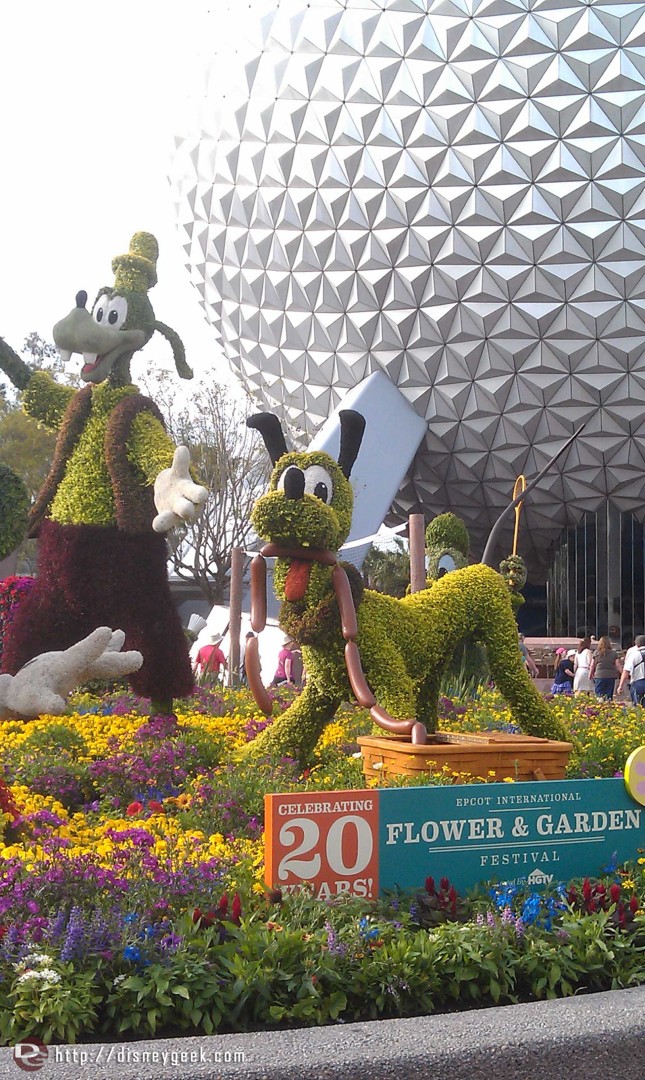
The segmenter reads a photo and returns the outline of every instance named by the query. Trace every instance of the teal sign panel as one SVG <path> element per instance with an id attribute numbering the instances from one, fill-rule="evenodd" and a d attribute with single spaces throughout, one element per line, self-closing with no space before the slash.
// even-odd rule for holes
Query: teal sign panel
<path id="1" fill-rule="evenodd" d="M 418 889 L 430 874 L 437 880 L 446 875 L 459 891 L 480 883 L 504 882 L 536 888 L 547 887 L 574 877 L 594 876 L 634 857 L 645 844 L 645 808 L 628 794 L 623 779 L 603 779 L 396 789 L 379 790 L 379 882 L 381 891 L 398 887 L 404 890 Z"/>

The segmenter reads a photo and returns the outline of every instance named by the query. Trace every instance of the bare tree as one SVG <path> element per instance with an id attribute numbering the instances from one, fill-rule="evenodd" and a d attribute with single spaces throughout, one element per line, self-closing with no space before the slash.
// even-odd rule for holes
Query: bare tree
<path id="1" fill-rule="evenodd" d="M 208 488 L 210 494 L 205 511 L 196 523 L 172 531 L 168 536 L 174 570 L 178 577 L 198 584 L 205 598 L 212 604 L 225 602 L 232 551 L 233 546 L 246 547 L 254 534 L 250 524 L 250 515 L 255 500 L 266 486 L 269 470 L 267 453 L 244 423 L 252 408 L 246 409 L 236 403 L 225 386 L 215 383 L 197 387 L 188 406 L 177 406 L 174 380 L 155 374 L 156 386 L 149 391 L 165 415 L 169 432 L 177 444 L 190 446 L 194 476 Z"/>

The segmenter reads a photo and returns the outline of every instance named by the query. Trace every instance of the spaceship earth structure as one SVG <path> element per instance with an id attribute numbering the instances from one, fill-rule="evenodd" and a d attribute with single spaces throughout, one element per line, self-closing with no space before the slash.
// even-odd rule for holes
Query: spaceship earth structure
<path id="1" fill-rule="evenodd" d="M 516 475 L 535 473 L 582 421 L 586 430 L 526 505 L 527 541 L 539 556 L 562 528 L 610 500 L 642 518 L 645 469 L 645 2 L 622 0 L 250 0 L 248 5 L 217 3 L 212 12 L 212 52 L 201 98 L 178 139 L 171 182 L 185 250 L 205 310 L 233 367 L 259 400 L 311 434 L 351 387 L 375 370 L 382 369 L 428 424 L 427 434 L 396 502 L 398 512 L 422 508 L 430 516 L 450 508 L 464 518 L 479 549 L 491 522 L 508 502 Z"/>

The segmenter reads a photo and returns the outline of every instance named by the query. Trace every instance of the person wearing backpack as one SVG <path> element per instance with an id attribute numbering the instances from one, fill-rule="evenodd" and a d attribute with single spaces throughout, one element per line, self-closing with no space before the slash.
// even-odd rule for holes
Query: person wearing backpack
<path id="1" fill-rule="evenodd" d="M 629 679 L 630 685 L 630 694 L 633 704 L 641 704 L 645 695 L 645 635 L 639 635 L 635 637 L 634 645 L 626 652 L 623 671 L 618 686 L 619 695 Z"/>

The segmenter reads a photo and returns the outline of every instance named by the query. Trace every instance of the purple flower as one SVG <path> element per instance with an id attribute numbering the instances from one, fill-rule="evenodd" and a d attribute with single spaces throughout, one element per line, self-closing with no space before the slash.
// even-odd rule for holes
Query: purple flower
<path id="1" fill-rule="evenodd" d="M 60 955 L 61 961 L 66 962 L 75 959 L 79 959 L 84 955 L 86 948 L 86 939 L 83 915 L 80 907 L 75 905 L 70 910 L 65 939 Z"/>
<path id="2" fill-rule="evenodd" d="M 159 944 L 161 949 L 166 952 L 173 952 L 177 950 L 183 941 L 183 937 L 172 932 L 171 933 L 161 938 Z"/>

